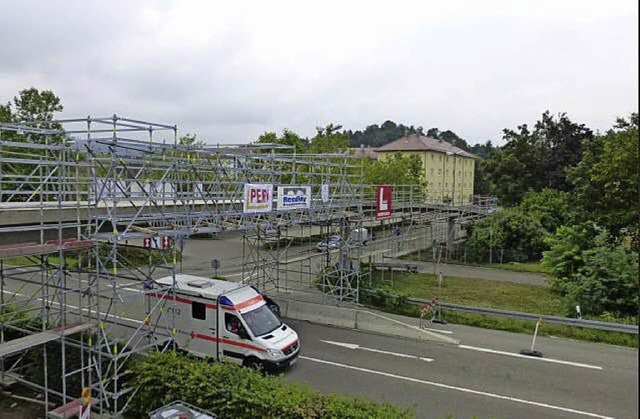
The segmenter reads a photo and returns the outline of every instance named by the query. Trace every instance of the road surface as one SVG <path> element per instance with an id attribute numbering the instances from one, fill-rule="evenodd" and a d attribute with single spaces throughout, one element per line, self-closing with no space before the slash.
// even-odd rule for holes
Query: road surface
<path id="1" fill-rule="evenodd" d="M 466 341 L 459 346 L 414 341 L 310 324 L 297 321 L 289 321 L 303 341 L 301 360 L 284 376 L 287 381 L 305 383 L 316 389 L 395 403 L 408 407 L 415 406 L 419 418 L 444 418 L 449 412 L 456 418 L 570 418 L 593 417 L 638 418 L 638 350 L 556 339 L 544 339 L 539 347 L 545 351 L 545 360 L 518 356 L 518 350 L 527 344 L 530 337 L 502 332 L 493 333 L 493 340 L 485 346 L 476 346 L 472 335 L 482 335 L 484 331 L 468 328 Z"/>

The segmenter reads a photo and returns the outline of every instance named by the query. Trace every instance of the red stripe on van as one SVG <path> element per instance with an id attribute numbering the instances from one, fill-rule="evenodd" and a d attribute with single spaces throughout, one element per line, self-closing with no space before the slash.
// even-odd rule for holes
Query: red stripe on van
<path id="1" fill-rule="evenodd" d="M 299 342 L 299 339 L 297 339 L 295 340 L 291 343 L 282 348 L 281 351 L 285 351 L 288 348 Z"/>
<path id="2" fill-rule="evenodd" d="M 215 342 L 219 342 L 231 345 L 255 350 L 261 352 L 266 352 L 266 349 L 261 348 L 253 345 L 235 341 L 228 339 L 222 338 L 218 338 L 211 336 L 192 332 L 191 337 L 210 341 Z"/>
<path id="3" fill-rule="evenodd" d="M 250 299 L 240 303 L 233 305 L 234 306 L 221 305 L 222 308 L 228 310 L 239 310 L 250 306 L 264 300 L 261 294 L 251 298 Z"/>

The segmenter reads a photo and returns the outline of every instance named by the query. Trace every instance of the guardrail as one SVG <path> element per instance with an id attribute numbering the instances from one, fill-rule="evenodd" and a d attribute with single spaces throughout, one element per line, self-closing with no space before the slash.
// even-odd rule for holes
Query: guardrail
<path id="1" fill-rule="evenodd" d="M 535 321 L 541 318 L 545 322 L 564 325 L 601 330 L 633 334 L 638 334 L 638 326 L 624 324 L 564 317 L 521 312 L 497 309 L 471 306 L 443 302 L 440 304 L 443 309 L 476 314 L 480 314 L 524 320 L 531 320 Z M 431 301 L 414 298 L 408 298 L 408 303 L 416 305 L 425 305 Z"/>

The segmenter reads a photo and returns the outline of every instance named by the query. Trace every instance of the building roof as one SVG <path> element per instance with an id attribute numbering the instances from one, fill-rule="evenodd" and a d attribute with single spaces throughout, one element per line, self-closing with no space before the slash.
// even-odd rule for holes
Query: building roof
<path id="1" fill-rule="evenodd" d="M 361 158 L 368 158 L 375 159 L 377 158 L 377 154 L 375 149 L 370 147 L 361 147 L 357 148 L 349 148 L 349 153 L 351 153 L 354 157 Z"/>
<path id="2" fill-rule="evenodd" d="M 465 157 L 477 159 L 478 157 L 459 148 L 452 145 L 445 141 L 415 134 L 410 134 L 412 135 L 405 136 L 392 142 L 375 149 L 376 152 L 396 152 L 419 151 L 431 151 L 445 153 L 449 153 Z"/>

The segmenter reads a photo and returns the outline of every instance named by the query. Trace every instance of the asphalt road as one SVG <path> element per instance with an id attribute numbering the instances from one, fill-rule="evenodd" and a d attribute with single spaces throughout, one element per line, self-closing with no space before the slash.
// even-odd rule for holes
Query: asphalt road
<path id="1" fill-rule="evenodd" d="M 285 380 L 306 383 L 312 387 L 327 392 L 360 396 L 379 401 L 385 401 L 415 408 L 420 418 L 440 418 L 451 412 L 455 418 L 477 417 L 482 418 L 562 418 L 593 417 L 638 418 L 638 350 L 562 339 L 539 338 L 535 347 L 545 353 L 544 360 L 518 356 L 518 351 L 529 346 L 531 336 L 452 325 L 446 326 L 454 338 L 461 340 L 461 346 L 416 341 L 317 325 L 292 320 L 287 322 L 300 334 L 303 349 L 298 363 L 283 376 Z M 146 308 L 138 289 L 124 288 L 124 302 L 116 302 L 111 312 L 123 317 L 131 327 L 139 327 Z M 36 287 L 6 280 L 5 297 L 22 285 L 18 292 L 23 296 L 38 292 Z M 127 336 L 131 332 L 108 324 L 107 329 L 115 335 Z M 75 297 L 69 296 L 69 301 L 72 305 Z"/>
<path id="2" fill-rule="evenodd" d="M 195 275 L 210 276 L 214 273 L 211 264 L 211 259 L 218 259 L 221 264 L 218 273 L 231 279 L 239 277 L 242 269 L 243 253 L 243 241 L 241 233 L 226 233 L 218 239 L 190 239 L 185 242 L 183 264 L 183 271 Z M 520 272 L 496 269 L 442 263 L 437 265 L 437 271 L 442 271 L 444 275 L 465 278 L 474 278 L 510 282 L 537 285 L 548 285 L 543 274 Z M 316 242 L 314 241 L 308 244 L 300 245 L 291 245 L 285 253 L 289 259 L 312 253 L 318 253 L 315 247 Z M 421 272 L 433 273 L 433 264 L 429 262 L 411 262 L 418 264 Z M 373 246 L 365 247 L 365 251 L 376 251 Z"/>
<path id="3" fill-rule="evenodd" d="M 449 413 L 458 418 L 566 418 L 593 417 L 638 418 L 638 369 L 637 350 L 602 345 L 550 339 L 541 343 L 548 354 L 545 358 L 574 363 L 565 364 L 477 350 L 470 332 L 463 343 L 473 348 L 407 340 L 317 325 L 296 321 L 289 321 L 301 338 L 303 350 L 300 360 L 285 376 L 285 380 L 306 383 L 312 387 L 325 391 L 364 397 L 375 400 L 396 403 L 406 407 L 415 406 L 419 418 L 443 418 Z M 499 332 L 494 334 L 491 346 L 483 347 L 517 354 L 518 342 L 527 341 L 527 336 Z M 339 346 L 334 343 L 355 344 L 368 349 Z M 500 337 L 506 338 L 507 345 L 503 346 Z M 378 351 L 395 352 L 395 355 Z"/>

